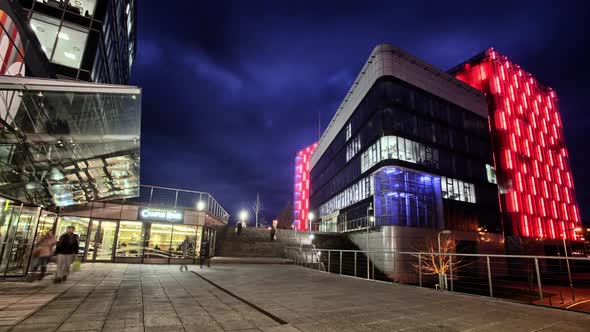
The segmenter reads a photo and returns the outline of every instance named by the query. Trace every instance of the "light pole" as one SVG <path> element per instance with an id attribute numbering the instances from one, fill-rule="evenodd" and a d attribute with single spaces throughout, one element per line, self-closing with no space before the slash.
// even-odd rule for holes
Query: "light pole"
<path id="1" fill-rule="evenodd" d="M 567 249 L 566 240 L 566 233 L 570 231 L 580 232 L 583 229 L 580 227 L 576 227 L 576 228 L 564 230 L 564 231 L 562 235 L 564 248 L 564 252 L 566 261 L 566 267 L 567 267 L 569 283 L 571 291 L 572 297 L 572 301 L 575 301 L 575 295 L 573 285 L 571 272 L 569 262 Z"/>
<path id="2" fill-rule="evenodd" d="M 439 286 L 442 290 L 442 279 L 443 281 L 442 275 L 443 273 L 442 272 L 443 268 L 441 250 L 440 235 L 443 234 L 447 235 L 451 234 L 451 231 L 449 230 L 443 230 L 439 232 L 438 233 L 437 237 L 438 243 L 438 247 L 439 267 Z"/>
<path id="3" fill-rule="evenodd" d="M 373 207 L 371 202 L 367 208 L 367 219 L 366 217 L 367 223 L 367 231 L 366 236 L 367 246 L 366 244 L 367 250 L 367 256 L 366 254 L 367 262 L 367 279 L 370 279 L 369 260 L 369 246 L 370 248 L 369 240 L 370 222 L 371 224 L 374 220 L 374 211 Z"/>
<path id="4" fill-rule="evenodd" d="M 309 233 L 310 231 L 311 233 L 311 226 L 313 219 L 314 221 L 315 216 L 313 212 L 309 212 L 307 217 L 308 223 L 307 228 Z"/>

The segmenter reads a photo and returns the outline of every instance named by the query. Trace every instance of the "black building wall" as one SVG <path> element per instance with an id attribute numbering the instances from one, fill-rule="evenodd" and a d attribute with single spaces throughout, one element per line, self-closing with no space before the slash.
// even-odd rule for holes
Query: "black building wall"
<path id="1" fill-rule="evenodd" d="M 67 64 L 56 60 L 59 37 L 55 43 L 43 41 L 44 37 L 38 36 L 38 44 L 48 43 L 45 48 L 51 53 L 45 56 L 50 60 L 52 71 L 60 78 L 64 78 L 101 83 L 120 84 L 126 84 L 129 78 L 133 59 L 136 53 L 136 13 L 134 0 L 97 0 L 96 6 L 89 11 L 79 7 L 74 1 L 50 1 L 46 3 L 33 0 L 14 0 L 21 3 L 23 10 L 23 15 L 27 21 L 40 20 L 45 24 L 50 24 L 61 32 L 65 29 L 74 29 L 86 35 L 84 43 L 77 44 L 75 49 L 82 49 L 82 54 L 75 65 Z M 39 31 L 36 33 L 46 33 L 46 31 Z"/>

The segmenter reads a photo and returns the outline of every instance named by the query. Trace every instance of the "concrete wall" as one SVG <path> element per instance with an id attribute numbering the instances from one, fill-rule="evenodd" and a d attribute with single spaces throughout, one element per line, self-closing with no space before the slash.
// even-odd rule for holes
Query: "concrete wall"
<path id="1" fill-rule="evenodd" d="M 394 281 L 405 283 L 418 283 L 418 270 L 414 265 L 418 265 L 418 257 L 410 254 L 403 254 L 399 252 L 410 252 L 427 251 L 429 245 L 436 246 L 438 231 L 433 229 L 391 226 L 384 226 L 378 231 L 369 232 L 368 237 L 366 232 L 347 233 L 350 240 L 362 250 L 378 251 L 370 254 L 370 258 L 377 268 Z M 458 244 L 467 243 L 475 245 L 467 251 L 461 250 L 462 246 L 458 245 L 459 253 L 498 254 L 504 254 L 504 248 L 501 235 L 486 233 L 481 240 L 479 233 L 454 232 L 450 235 Z M 479 264 L 471 268 L 483 273 L 487 266 Z M 494 263 L 498 269 L 505 264 L 499 260 Z M 447 235 L 441 234 L 441 241 Z"/>

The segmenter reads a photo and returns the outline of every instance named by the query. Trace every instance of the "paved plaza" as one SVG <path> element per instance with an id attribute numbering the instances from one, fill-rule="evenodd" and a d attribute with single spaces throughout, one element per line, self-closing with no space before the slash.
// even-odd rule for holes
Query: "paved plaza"
<path id="1" fill-rule="evenodd" d="M 369 281 L 319 272 L 292 265 L 224 265 L 202 270 L 195 266 L 190 267 L 191 272 L 180 272 L 177 266 L 158 265 L 84 264 L 81 272 L 73 274 L 66 283 L 54 284 L 47 280 L 32 283 L 12 282 L 0 282 L 0 331 L 267 331 L 468 331 L 587 331 L 590 324 L 590 315 L 568 311 L 514 303 L 482 297 L 440 292 L 408 286 Z"/>

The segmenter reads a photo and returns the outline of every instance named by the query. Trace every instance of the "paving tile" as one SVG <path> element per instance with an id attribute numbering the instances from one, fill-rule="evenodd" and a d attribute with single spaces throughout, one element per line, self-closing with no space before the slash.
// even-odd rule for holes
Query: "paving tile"
<path id="1" fill-rule="evenodd" d="M 145 332 L 170 332 L 185 331 L 184 327 L 180 324 L 175 324 L 177 325 L 149 326 L 145 326 Z"/>

